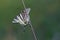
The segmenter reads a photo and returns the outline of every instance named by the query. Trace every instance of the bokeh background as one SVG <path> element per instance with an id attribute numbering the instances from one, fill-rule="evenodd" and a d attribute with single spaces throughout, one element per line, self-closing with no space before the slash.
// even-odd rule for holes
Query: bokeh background
<path id="1" fill-rule="evenodd" d="M 38 39 L 39 40 L 60 40 L 60 0 L 24 0 L 27 8 L 29 8 L 30 6 L 31 10 L 30 15 L 33 27 L 34 27 L 36 35 Z M 16 14 L 17 16 L 20 12 L 20 11 L 24 9 L 22 4 L 22 0 L 0 0 L 0 40 L 34 40 L 34 37 L 31 31 L 30 27 L 26 27 L 25 32 L 23 32 L 22 27 L 21 28 L 20 24 L 13 24 L 12 21 L 15 16 L 16 18 Z"/>

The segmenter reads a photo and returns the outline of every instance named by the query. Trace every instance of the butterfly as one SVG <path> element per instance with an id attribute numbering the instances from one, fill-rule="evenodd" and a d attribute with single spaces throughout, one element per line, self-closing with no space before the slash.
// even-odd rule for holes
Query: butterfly
<path id="1" fill-rule="evenodd" d="M 30 15 L 29 15 L 31 8 L 27 8 L 22 11 L 21 12 L 21 13 L 14 18 L 12 22 L 13 23 L 18 23 L 23 26 L 27 25 L 28 23 L 29 25 L 30 19 Z M 24 27 L 24 29 L 25 29 L 25 28 Z"/>

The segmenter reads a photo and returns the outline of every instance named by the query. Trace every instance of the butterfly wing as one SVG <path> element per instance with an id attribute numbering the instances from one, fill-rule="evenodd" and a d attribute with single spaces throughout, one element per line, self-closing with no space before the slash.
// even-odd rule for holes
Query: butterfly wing
<path id="1" fill-rule="evenodd" d="M 12 23 L 20 23 L 22 25 L 27 25 L 23 22 L 22 18 L 23 19 L 22 15 L 20 13 L 20 16 L 17 16 L 16 19 L 14 17 L 14 21 L 13 19 Z"/>
<path id="2" fill-rule="evenodd" d="M 26 8 L 28 9 L 25 9 L 27 14 L 31 13 L 30 12 L 31 8 Z"/>

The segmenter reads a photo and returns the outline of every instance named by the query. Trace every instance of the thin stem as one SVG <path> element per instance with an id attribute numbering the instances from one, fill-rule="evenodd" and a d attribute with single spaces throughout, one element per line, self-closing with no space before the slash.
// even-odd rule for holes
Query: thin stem
<path id="1" fill-rule="evenodd" d="M 23 6 L 25 10 L 26 8 L 24 1 L 25 0 L 22 0 Z"/>
<path id="2" fill-rule="evenodd" d="M 34 36 L 35 40 L 37 40 L 37 38 L 33 27 L 30 22 L 31 29 Z"/>
<path id="3" fill-rule="evenodd" d="M 37 38 L 33 28 L 31 24 L 32 23 L 29 23 L 31 27 L 31 29 L 33 33 L 35 40 L 37 40 Z M 22 0 L 22 1 L 24 8 L 25 10 L 26 8 L 24 1 L 25 0 Z"/>

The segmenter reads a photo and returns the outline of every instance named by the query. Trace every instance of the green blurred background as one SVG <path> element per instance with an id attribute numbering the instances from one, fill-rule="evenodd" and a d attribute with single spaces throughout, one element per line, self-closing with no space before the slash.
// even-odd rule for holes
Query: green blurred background
<path id="1" fill-rule="evenodd" d="M 30 14 L 31 18 L 32 24 L 35 30 L 36 35 L 39 40 L 60 40 L 59 37 L 60 39 L 60 0 L 24 0 L 27 8 L 29 8 L 30 6 L 31 10 Z M 17 17 L 15 16 L 19 14 L 21 10 L 23 10 L 22 0 L 0 0 L 0 40 L 34 40 L 34 37 L 31 31 L 30 27 L 26 27 L 26 29 L 24 33 L 22 30 L 22 26 L 21 28 L 20 24 L 13 24 L 12 21 L 14 17 Z"/>

